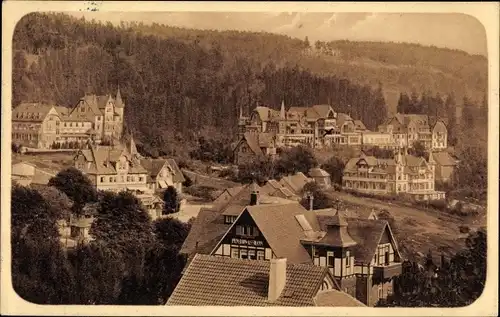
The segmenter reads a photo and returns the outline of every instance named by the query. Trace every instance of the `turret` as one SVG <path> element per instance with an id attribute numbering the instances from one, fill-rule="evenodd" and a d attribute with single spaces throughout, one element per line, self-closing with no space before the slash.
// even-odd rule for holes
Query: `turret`
<path id="1" fill-rule="evenodd" d="M 280 113 L 280 117 L 281 119 L 285 119 L 286 117 L 285 106 L 284 101 L 283 99 L 281 106 Z"/>

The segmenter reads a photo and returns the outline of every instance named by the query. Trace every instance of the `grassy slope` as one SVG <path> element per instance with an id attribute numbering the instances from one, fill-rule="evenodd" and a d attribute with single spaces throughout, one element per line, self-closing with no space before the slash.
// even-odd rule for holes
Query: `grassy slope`
<path id="1" fill-rule="evenodd" d="M 442 252 L 446 254 L 451 254 L 463 248 L 464 240 L 467 235 L 459 233 L 459 226 L 464 225 L 474 228 L 486 225 L 486 218 L 484 214 L 476 217 L 464 218 L 437 211 L 420 209 L 413 207 L 405 206 L 401 204 L 384 202 L 376 199 L 356 197 L 345 193 L 337 192 L 329 192 L 328 196 L 332 198 L 337 198 L 341 200 L 347 208 L 375 210 L 387 209 L 395 219 L 396 228 L 395 233 L 400 249 L 406 258 L 413 258 L 418 251 L 424 254 L 430 249 L 434 252 Z"/>

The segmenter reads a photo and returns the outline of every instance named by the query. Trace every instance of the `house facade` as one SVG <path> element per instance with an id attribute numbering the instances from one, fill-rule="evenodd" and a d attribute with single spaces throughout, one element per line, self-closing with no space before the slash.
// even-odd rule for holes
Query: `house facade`
<path id="1" fill-rule="evenodd" d="M 254 161 L 260 157 L 269 157 L 273 159 L 276 155 L 276 135 L 272 133 L 254 132 L 246 132 L 240 140 L 238 141 L 233 150 L 233 161 L 235 165 L 243 164 Z"/>
<path id="2" fill-rule="evenodd" d="M 452 181 L 452 176 L 455 169 L 457 168 L 459 161 L 448 153 L 449 152 L 441 151 L 439 152 L 432 152 L 429 158 L 429 162 L 435 166 L 435 180 L 442 182 L 448 182 Z"/>
<path id="3" fill-rule="evenodd" d="M 331 177 L 329 173 L 322 169 L 315 167 L 317 168 L 313 168 L 309 171 L 309 175 L 320 188 L 325 189 L 329 189 L 331 186 Z"/>
<path id="4" fill-rule="evenodd" d="M 413 147 L 414 143 L 418 141 L 429 151 L 445 149 L 447 148 L 447 129 L 443 120 L 439 118 L 416 114 L 401 114 L 399 113 L 389 118 L 377 128 L 380 133 L 388 133 L 393 135 L 394 140 L 399 147 Z"/>
<path id="5" fill-rule="evenodd" d="M 343 113 L 338 113 L 329 105 L 314 105 L 310 107 L 290 107 L 286 110 L 283 102 L 279 111 L 265 106 L 259 106 L 254 109 L 248 117 L 244 117 L 240 108 L 239 129 L 239 136 L 242 137 L 244 133 L 272 133 L 276 135 L 276 145 L 279 147 L 288 147 L 302 145 L 321 148 L 336 145 L 361 146 L 364 142 L 368 145 L 383 147 L 394 147 L 394 141 L 391 134 L 383 132 L 370 132 L 361 121 L 351 118 L 350 115 Z"/>
<path id="6" fill-rule="evenodd" d="M 313 265 L 327 269 L 343 291 L 366 305 L 373 306 L 380 300 L 391 294 L 394 277 L 401 273 L 401 259 L 395 239 L 387 222 L 373 219 L 345 218 L 342 213 L 326 211 L 319 213 L 305 209 L 298 202 L 262 204 L 258 191 L 254 189 L 243 204 L 239 202 L 234 211 L 235 216 L 228 222 L 221 222 L 226 213 L 215 210 L 202 210 L 199 215 L 181 249 L 181 253 L 191 256 L 199 253 L 228 258 L 256 261 L 272 261 L 285 257 L 288 263 Z M 232 208 L 229 202 L 226 208 Z"/>
<path id="7" fill-rule="evenodd" d="M 182 192 L 182 184 L 185 180 L 183 174 L 174 159 L 147 159 L 141 159 L 140 162 L 142 166 L 146 169 L 148 173 L 147 180 L 147 187 L 153 192 L 166 190 L 170 186 L 174 187 L 180 195 Z"/>
<path id="8" fill-rule="evenodd" d="M 66 107 L 47 104 L 33 103 L 23 103 L 12 110 L 12 142 L 28 147 L 44 149 L 57 148 L 82 148 L 87 142 L 100 143 L 104 141 L 112 142 L 120 139 L 123 132 L 124 105 L 119 88 L 115 97 L 108 95 L 103 96 L 87 95 L 81 98 L 77 104 L 71 107 Z"/>
<path id="9" fill-rule="evenodd" d="M 423 158 L 406 154 L 402 155 L 404 150 L 398 150 L 394 159 L 381 159 L 371 156 L 361 155 L 360 157 L 349 160 L 343 172 L 343 188 L 347 190 L 351 190 L 364 193 L 377 194 L 383 195 L 404 193 L 409 195 L 418 200 L 445 199 L 445 193 L 440 191 L 435 190 L 434 164 L 429 163 Z"/>
<path id="10" fill-rule="evenodd" d="M 12 142 L 26 147 L 37 148 L 49 148 L 53 143 L 57 141 L 60 133 L 60 126 L 62 119 L 61 115 L 58 112 L 55 105 L 42 104 L 36 103 L 23 103 L 12 110 Z"/>
<path id="11" fill-rule="evenodd" d="M 74 159 L 74 167 L 78 169 L 88 177 L 98 190 L 108 190 L 116 192 L 124 190 L 138 190 L 148 192 L 147 180 L 148 172 L 141 164 L 139 158 L 132 153 L 130 149 L 120 147 L 102 146 L 92 146 L 88 149 L 81 149 L 76 152 Z"/>

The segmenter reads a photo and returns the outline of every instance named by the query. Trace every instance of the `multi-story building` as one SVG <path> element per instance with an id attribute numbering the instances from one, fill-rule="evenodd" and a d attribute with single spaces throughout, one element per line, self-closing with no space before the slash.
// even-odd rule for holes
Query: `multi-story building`
<path id="1" fill-rule="evenodd" d="M 405 153 L 401 149 L 397 151 L 394 159 L 382 159 L 362 154 L 360 157 L 349 160 L 345 167 L 342 180 L 344 189 L 365 193 L 386 195 L 404 193 L 410 195 L 418 200 L 423 200 L 440 199 L 445 198 L 445 193 L 440 191 L 436 191 L 434 187 L 435 181 L 435 168 L 434 164 L 427 162 L 424 158 L 412 156 Z"/>
<path id="2" fill-rule="evenodd" d="M 453 173 L 460 161 L 454 157 L 449 153 L 445 151 L 441 151 L 439 152 L 432 152 L 429 157 L 429 162 L 435 166 L 435 180 L 442 182 L 451 182 Z"/>
<path id="3" fill-rule="evenodd" d="M 139 158 L 136 154 L 136 149 L 131 147 L 125 148 L 118 146 L 98 146 L 92 146 L 88 149 L 82 149 L 78 150 L 74 158 L 74 166 L 88 176 L 91 181 L 98 190 L 108 190 L 117 192 L 124 190 L 137 190 L 146 192 L 150 192 L 147 185 L 147 181 L 148 171 L 142 166 Z M 134 144 L 132 140 L 130 144 Z"/>
<path id="4" fill-rule="evenodd" d="M 353 218 L 345 218 L 342 213 L 330 211 L 319 212 L 307 210 L 295 201 L 271 203 L 261 203 L 261 197 L 257 190 L 251 191 L 245 201 L 241 190 L 236 203 L 231 200 L 221 209 L 201 209 L 181 249 L 181 253 L 186 254 L 190 260 L 197 254 L 205 254 L 250 261 L 271 261 L 285 257 L 288 264 L 314 265 L 328 269 L 340 289 L 366 305 L 373 306 L 380 300 L 391 294 L 394 277 L 401 273 L 401 258 L 395 238 L 387 222 L 380 220 Z M 233 217 L 228 219 L 228 210 L 232 210 Z M 190 266 L 184 273 L 190 274 Z"/>
<path id="5" fill-rule="evenodd" d="M 267 156 L 272 158 L 276 156 L 276 136 L 274 133 L 260 132 L 246 132 L 236 144 L 233 150 L 233 160 L 234 164 L 242 164 L 254 161 L 256 158 Z"/>
<path id="6" fill-rule="evenodd" d="M 310 107 L 290 107 L 287 111 L 283 102 L 279 111 L 267 107 L 261 106 L 256 107 L 251 113 L 249 117 L 244 117 L 240 108 L 239 129 L 240 138 L 245 133 L 273 133 L 276 137 L 276 144 L 280 147 L 285 146 L 285 147 L 301 145 L 305 145 L 313 147 L 331 146 L 336 144 L 340 145 L 361 146 L 365 140 L 368 145 L 384 147 L 393 147 L 394 142 L 390 133 L 370 132 L 360 120 L 355 120 L 347 114 L 335 112 L 330 105 L 314 105 Z"/>
<path id="7" fill-rule="evenodd" d="M 47 104 L 31 103 L 23 103 L 13 109 L 12 118 L 12 142 L 26 147 L 47 149 L 57 147 L 81 147 L 90 140 L 95 142 L 119 140 L 123 132 L 123 118 L 125 105 L 121 97 L 119 88 L 115 98 L 109 95 L 104 96 L 88 95 L 82 97 L 74 107 L 65 107 Z"/>
<path id="8" fill-rule="evenodd" d="M 422 143 L 427 150 L 439 150 L 447 148 L 447 129 L 445 123 L 441 119 L 425 115 L 409 114 L 399 114 L 399 113 L 387 119 L 383 124 L 378 127 L 379 132 L 384 133 L 392 134 L 397 145 L 401 147 L 413 147 L 413 144 L 418 141 Z"/>
<path id="9" fill-rule="evenodd" d="M 141 165 L 148 171 L 147 184 L 148 188 L 153 191 L 161 191 L 166 189 L 170 186 L 173 186 L 177 191 L 180 195 L 182 192 L 182 184 L 185 180 L 184 176 L 174 159 L 155 159 L 145 158 L 140 160 Z"/>
<path id="10" fill-rule="evenodd" d="M 58 139 L 60 132 L 59 128 L 62 120 L 61 116 L 55 105 L 42 104 L 36 103 L 23 103 L 13 109 L 12 116 L 12 142 L 26 147 L 39 148 L 50 148 Z"/>

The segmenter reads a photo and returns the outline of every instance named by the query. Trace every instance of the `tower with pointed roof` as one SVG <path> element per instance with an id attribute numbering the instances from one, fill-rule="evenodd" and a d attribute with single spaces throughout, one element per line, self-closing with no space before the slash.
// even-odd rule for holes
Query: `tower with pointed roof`
<path id="1" fill-rule="evenodd" d="M 115 114 L 116 114 L 114 118 L 115 134 L 115 138 L 120 139 L 121 139 L 122 135 L 123 135 L 124 117 L 124 112 L 125 104 L 122 99 L 120 89 L 118 85 L 116 96 L 114 99 L 114 110 Z"/>
<path id="2" fill-rule="evenodd" d="M 243 106 L 244 105 L 240 104 L 239 109 L 238 128 L 238 140 L 239 140 L 243 137 L 245 132 L 246 132 L 246 126 L 248 123 L 249 118 L 244 115 L 243 110 Z"/>
<path id="3" fill-rule="evenodd" d="M 356 278 L 354 269 L 355 263 L 354 253 L 358 244 L 350 235 L 348 229 L 348 223 L 342 213 L 337 212 L 328 222 L 323 230 L 323 234 L 314 239 L 306 240 L 302 240 L 302 244 L 307 248 L 312 258 L 315 265 L 328 267 L 330 271 L 341 287 L 349 293 L 355 294 L 356 284 Z"/>

